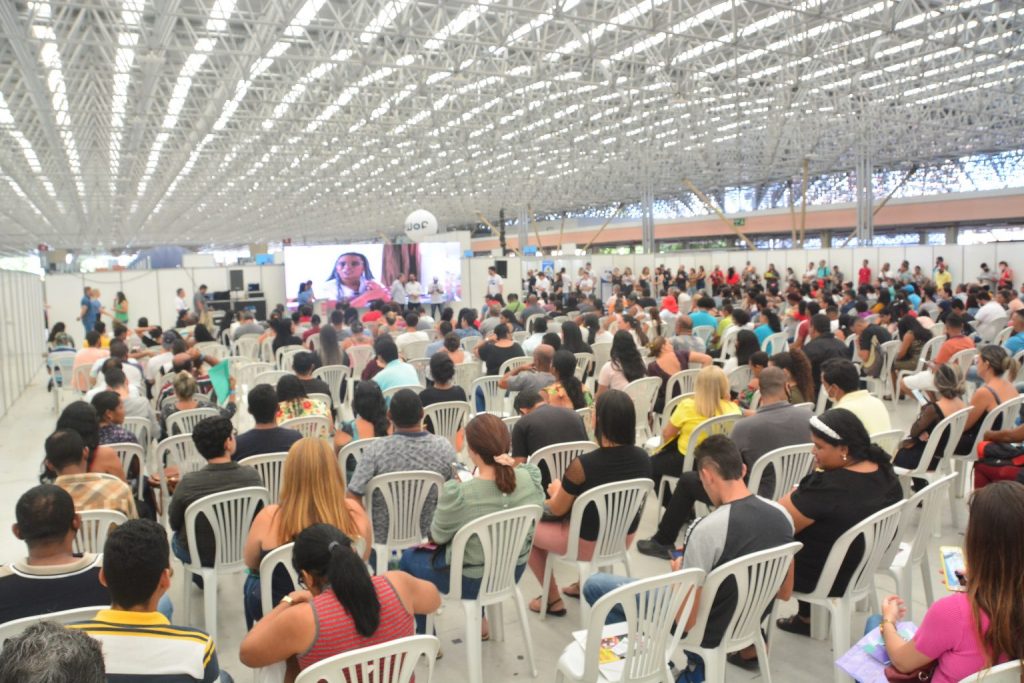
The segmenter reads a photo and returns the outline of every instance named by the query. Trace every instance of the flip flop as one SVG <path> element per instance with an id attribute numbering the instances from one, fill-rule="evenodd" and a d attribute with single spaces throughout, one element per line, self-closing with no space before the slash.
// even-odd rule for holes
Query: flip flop
<path id="1" fill-rule="evenodd" d="M 756 656 L 750 659 L 746 659 L 738 652 L 727 653 L 727 662 L 748 671 L 755 671 L 759 670 L 758 658 Z"/>
<path id="2" fill-rule="evenodd" d="M 562 601 L 560 597 L 556 599 L 548 603 L 546 614 L 550 616 L 561 617 L 565 616 L 567 613 L 567 609 L 563 606 L 562 610 L 553 610 L 552 606 Z M 534 600 L 530 603 L 529 608 L 532 612 L 540 613 L 539 602 L 541 598 L 539 595 L 534 601 L 538 601 L 538 607 L 535 609 L 533 605 Z"/>
<path id="3" fill-rule="evenodd" d="M 564 596 L 578 599 L 580 596 L 580 587 L 578 582 L 576 582 L 562 589 L 562 593 Z"/>

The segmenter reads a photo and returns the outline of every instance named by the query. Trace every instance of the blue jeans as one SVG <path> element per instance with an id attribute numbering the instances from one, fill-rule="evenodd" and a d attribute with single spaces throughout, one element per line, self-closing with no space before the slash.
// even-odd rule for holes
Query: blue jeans
<path id="1" fill-rule="evenodd" d="M 437 553 L 433 550 L 421 548 L 412 548 L 403 552 L 399 565 L 399 569 L 419 578 L 433 583 L 442 594 L 448 594 L 450 590 L 450 568 L 447 564 L 443 551 Z M 462 576 L 462 599 L 475 599 L 478 595 L 482 579 Z M 417 634 L 424 634 L 426 627 L 426 617 L 422 615 L 415 615 L 417 627 Z M 516 581 L 520 579 L 526 568 L 526 562 L 517 566 L 515 575 Z"/>
<path id="2" fill-rule="evenodd" d="M 604 573 L 597 573 L 588 578 L 582 588 L 582 593 L 584 598 L 590 606 L 606 594 L 620 587 L 636 581 L 636 579 Z M 605 623 L 610 624 L 622 622 L 626 619 L 621 605 L 617 605 L 612 608 L 607 617 Z"/>
<path id="3" fill-rule="evenodd" d="M 171 550 L 175 557 L 184 563 L 191 563 L 190 553 L 187 546 L 187 542 L 183 542 L 180 537 L 180 532 L 172 534 L 171 542 Z M 193 583 L 202 590 L 203 588 L 203 579 L 197 574 L 191 574 Z"/>

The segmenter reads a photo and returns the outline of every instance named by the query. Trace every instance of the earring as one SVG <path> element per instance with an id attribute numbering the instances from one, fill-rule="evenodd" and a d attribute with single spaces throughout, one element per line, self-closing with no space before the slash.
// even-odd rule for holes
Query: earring
<path id="1" fill-rule="evenodd" d="M 842 459 L 844 463 L 848 461 L 848 457 L 845 453 L 842 457 Z"/>

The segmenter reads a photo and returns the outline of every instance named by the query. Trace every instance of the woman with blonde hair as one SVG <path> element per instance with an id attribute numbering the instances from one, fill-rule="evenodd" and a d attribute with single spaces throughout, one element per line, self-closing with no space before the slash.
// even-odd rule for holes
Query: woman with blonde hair
<path id="1" fill-rule="evenodd" d="M 740 408 L 731 401 L 729 382 L 723 370 L 717 366 L 711 365 L 701 369 L 696 378 L 694 395 L 680 401 L 662 431 L 662 448 L 652 457 L 653 477 L 656 489 L 660 486 L 661 477 L 668 475 L 677 477 L 682 473 L 683 458 L 692 432 L 701 423 L 709 418 L 730 414 L 740 414 Z M 662 504 L 668 504 L 666 499 Z"/>
<path id="2" fill-rule="evenodd" d="M 169 433 L 166 427 L 167 418 L 180 411 L 190 410 L 200 408 L 217 408 L 222 416 L 231 419 L 236 411 L 235 393 L 231 391 L 226 407 L 219 407 L 208 400 L 202 401 L 197 400 L 198 384 L 194 376 L 185 369 L 174 375 L 172 382 L 174 400 L 171 401 L 169 396 L 162 400 L 159 414 L 159 420 L 162 432 L 161 438 L 174 435 Z"/>
<path id="3" fill-rule="evenodd" d="M 331 444 L 323 439 L 307 437 L 293 443 L 284 462 L 279 503 L 265 507 L 256 516 L 250 528 L 244 549 L 244 559 L 249 570 L 244 589 L 244 603 L 247 625 L 250 629 L 254 621 L 261 618 L 259 567 L 262 560 L 270 551 L 293 540 L 303 530 L 317 523 L 326 523 L 338 528 L 361 547 L 360 553 L 364 560 L 368 559 L 372 543 L 372 531 L 367 514 L 360 503 L 346 496 L 346 486 Z M 292 590 L 285 571 L 274 573 L 273 592 L 275 603 Z"/>

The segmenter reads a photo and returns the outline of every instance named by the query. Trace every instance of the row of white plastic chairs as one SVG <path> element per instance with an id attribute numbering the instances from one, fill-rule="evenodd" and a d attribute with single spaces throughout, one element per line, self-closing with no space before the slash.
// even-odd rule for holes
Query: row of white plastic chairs
<path id="1" fill-rule="evenodd" d="M 691 570 L 639 581 L 602 598 L 590 610 L 582 603 L 582 627 L 590 626 L 585 649 L 570 644 L 559 662 L 559 676 L 577 680 L 596 680 L 597 648 L 607 612 L 618 603 L 626 612 L 628 637 L 647 644 L 626 655 L 640 658 L 629 665 L 647 670 L 653 681 L 665 668 L 679 638 L 670 636 L 670 625 L 691 588 L 704 586 L 696 627 L 687 634 L 683 646 L 704 656 L 708 681 L 724 681 L 725 653 L 753 644 L 757 648 L 763 677 L 769 681 L 767 653 L 760 632 L 760 618 L 781 584 L 790 562 L 800 545 L 796 543 L 737 559 L 708 574 Z M 827 609 L 831 614 L 833 653 L 841 653 L 850 647 L 853 605 L 865 598 L 877 612 L 876 572 L 884 571 L 896 577 L 898 592 L 910 602 L 910 571 L 920 564 L 929 601 L 933 600 L 927 549 L 930 521 L 938 512 L 940 498 L 955 477 L 947 475 L 904 501 L 876 513 L 849 530 L 834 544 L 814 592 L 793 596 L 816 606 L 815 624 Z M 481 607 L 492 607 L 491 622 L 499 639 L 503 615 L 492 609 L 509 598 L 515 599 L 531 672 L 537 675 L 523 597 L 514 579 L 519 550 L 540 515 L 540 508 L 529 506 L 487 515 L 462 529 L 453 541 L 453 573 L 461 573 L 465 543 L 474 535 L 480 536 L 485 554 L 483 586 L 476 600 L 464 600 L 471 682 L 482 681 L 479 639 Z M 626 539 L 630 525 L 653 488 L 649 479 L 608 484 L 585 493 L 573 508 L 569 538 L 577 538 L 584 508 L 597 504 L 602 526 L 592 559 L 583 563 L 572 546 L 561 556 L 551 555 L 545 573 L 545 588 L 556 560 L 572 562 L 579 567 L 581 584 L 595 571 L 623 563 L 631 576 Z M 217 493 L 194 502 L 185 514 L 189 538 L 195 539 L 195 522 L 201 514 L 217 521 L 211 525 L 217 538 L 217 556 L 213 567 L 185 566 L 188 573 L 201 573 L 205 578 L 206 629 L 216 638 L 216 576 L 244 568 L 241 555 L 249 523 L 258 506 L 270 502 L 269 492 L 261 487 Z M 439 475 L 427 471 L 386 474 L 372 480 L 366 495 L 380 491 L 389 510 L 389 538 L 386 544 L 374 544 L 379 556 L 420 542 L 419 513 L 429 492 L 441 484 Z M 718 649 L 699 648 L 713 595 L 729 576 L 739 588 L 739 601 Z M 841 565 L 857 538 L 864 538 L 864 551 L 843 597 L 827 597 Z M 284 546 L 267 555 L 260 569 L 265 610 L 269 610 L 271 577 L 277 565 L 290 569 L 291 546 Z M 92 514 L 83 534 L 104 535 L 112 520 L 109 514 Z M 910 519 L 920 505 L 919 521 L 914 533 L 909 533 Z M 448 598 L 460 599 L 458 580 Z M 194 540 L 189 540 L 192 557 L 199 557 Z M 185 621 L 190 621 L 188 600 L 182 609 Z M 837 669 L 836 681 L 847 680 Z"/>

